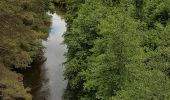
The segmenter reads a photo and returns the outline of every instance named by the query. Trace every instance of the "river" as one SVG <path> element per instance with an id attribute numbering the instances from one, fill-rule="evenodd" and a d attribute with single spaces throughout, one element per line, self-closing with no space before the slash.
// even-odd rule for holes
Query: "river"
<path id="1" fill-rule="evenodd" d="M 48 14 L 52 16 L 52 21 L 51 30 L 48 37 L 47 41 L 43 41 L 42 43 L 45 48 L 44 51 L 44 57 L 48 59 L 43 63 L 33 64 L 33 67 L 23 72 L 24 74 L 24 85 L 31 88 L 31 93 L 33 96 L 33 100 L 61 100 L 67 85 L 67 81 L 64 80 L 63 74 L 64 68 L 63 64 L 65 61 L 64 53 L 67 51 L 66 46 L 62 44 L 63 40 L 62 34 L 66 31 L 66 24 L 64 20 L 62 19 L 60 15 L 54 14 Z"/>

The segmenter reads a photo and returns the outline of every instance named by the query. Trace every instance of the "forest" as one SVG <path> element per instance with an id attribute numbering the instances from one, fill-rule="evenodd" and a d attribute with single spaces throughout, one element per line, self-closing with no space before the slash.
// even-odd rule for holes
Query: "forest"
<path id="1" fill-rule="evenodd" d="M 30 67 L 31 63 L 37 59 L 40 59 L 43 52 L 42 50 L 43 46 L 42 47 L 41 41 L 47 37 L 48 35 L 49 28 L 50 24 L 50 20 L 49 22 L 50 17 L 46 15 L 46 12 L 48 8 L 48 2 L 43 0 L 0 0 L 0 100 L 32 100 L 32 96 L 28 92 L 31 90 L 28 88 L 24 88 L 23 80 L 23 76 L 21 74 L 15 73 L 17 72 L 13 69 L 25 69 L 29 67 Z"/>
<path id="2" fill-rule="evenodd" d="M 55 2 L 64 4 L 64 6 L 67 12 L 65 16 L 66 21 L 68 25 L 68 29 L 64 36 L 65 40 L 64 43 L 66 43 L 68 47 L 68 51 L 66 54 L 67 60 L 66 64 L 65 77 L 69 81 L 67 90 L 65 94 L 65 99 L 68 100 L 170 100 L 170 30 L 170 24 L 169 20 L 170 16 L 170 0 L 60 0 Z"/>
<path id="3" fill-rule="evenodd" d="M 63 34 L 64 42 L 67 46 L 68 50 L 65 54 L 67 61 L 64 63 L 65 67 L 64 76 L 67 81 L 68 79 L 68 85 L 64 95 L 64 100 L 170 100 L 170 19 L 170 0 L 14 0 L 1 0 L 0 3 L 0 77 L 0 100 L 32 100 L 31 94 L 29 93 L 30 89 L 24 87 L 22 76 L 21 74 L 16 73 L 14 69 L 26 69 L 31 66 L 31 63 L 42 58 L 43 53 L 42 49 L 44 48 L 40 42 L 47 39 L 49 30 L 50 22 L 50 17 L 45 13 L 48 11 L 54 11 L 61 8 L 65 10 L 64 18 L 67 24 L 67 31 Z"/>

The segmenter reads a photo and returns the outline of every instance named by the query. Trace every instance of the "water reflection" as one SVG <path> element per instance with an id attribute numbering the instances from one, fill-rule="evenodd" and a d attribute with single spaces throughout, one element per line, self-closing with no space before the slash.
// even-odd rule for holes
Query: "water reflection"
<path id="1" fill-rule="evenodd" d="M 66 87 L 66 81 L 64 81 L 63 72 L 64 69 L 63 68 L 62 64 L 65 60 L 64 56 L 63 56 L 66 50 L 66 46 L 61 44 L 63 41 L 62 35 L 66 30 L 66 25 L 65 21 L 58 15 L 54 14 L 52 16 L 52 23 L 51 30 L 48 40 L 43 42 L 43 45 L 46 47 L 44 56 L 48 59 L 47 60 L 45 64 L 45 68 L 47 69 L 47 74 L 46 76 L 49 80 L 48 87 L 49 85 L 49 100 L 61 100 L 63 94 Z"/>
<path id="2" fill-rule="evenodd" d="M 66 87 L 67 83 L 68 82 L 64 81 L 63 73 L 64 67 L 63 69 L 62 63 L 65 62 L 64 54 L 66 51 L 66 46 L 61 44 L 63 41 L 62 35 L 66 30 L 66 24 L 65 22 L 59 15 L 55 14 L 50 14 L 52 17 L 52 21 L 51 30 L 48 37 L 47 41 L 43 41 L 43 45 L 47 48 L 45 49 L 44 50 L 45 54 L 43 55 L 48 59 L 42 64 L 34 64 L 33 67 L 23 72 L 24 74 L 24 81 L 25 85 L 32 88 L 31 94 L 32 92 L 33 96 L 33 100 L 62 100 L 62 95 L 64 94 L 64 90 Z"/>

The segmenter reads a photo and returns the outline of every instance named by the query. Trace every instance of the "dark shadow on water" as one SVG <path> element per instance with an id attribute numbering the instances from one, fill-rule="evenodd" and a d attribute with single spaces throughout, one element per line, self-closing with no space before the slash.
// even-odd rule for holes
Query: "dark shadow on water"
<path id="1" fill-rule="evenodd" d="M 45 75 L 47 70 L 46 71 L 44 64 L 45 66 L 45 62 L 35 62 L 31 65 L 33 66 L 24 70 L 18 70 L 19 73 L 23 74 L 24 78 L 23 77 L 24 85 L 26 88 L 30 88 L 31 90 L 30 92 L 33 96 L 33 100 L 47 100 L 47 99 L 49 95 L 49 91 L 48 93 L 49 89 L 48 86 L 44 85 L 48 83 L 49 79 L 45 77 L 47 76 Z"/>

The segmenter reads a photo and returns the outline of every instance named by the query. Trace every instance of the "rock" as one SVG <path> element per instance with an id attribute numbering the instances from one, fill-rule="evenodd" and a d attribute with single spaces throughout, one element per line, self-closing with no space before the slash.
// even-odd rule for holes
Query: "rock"
<path id="1" fill-rule="evenodd" d="M 3 100 L 3 98 L 0 94 L 0 100 Z"/>
<path id="2" fill-rule="evenodd" d="M 43 63 L 48 59 L 46 57 L 42 56 L 43 57 L 39 57 L 37 60 L 37 62 L 42 63 Z"/>
<path id="3" fill-rule="evenodd" d="M 3 100 L 2 90 L 1 92 L 0 90 L 0 100 Z"/>
<path id="4" fill-rule="evenodd" d="M 17 100 L 27 100 L 23 97 L 19 97 L 17 98 L 15 99 Z"/>
<path id="5" fill-rule="evenodd" d="M 0 84 L 0 88 L 2 89 L 6 89 L 7 88 L 6 85 L 5 85 L 1 83 Z"/>
<path id="6" fill-rule="evenodd" d="M 42 57 L 40 61 L 43 62 L 45 62 L 47 59 L 48 58 Z"/>

